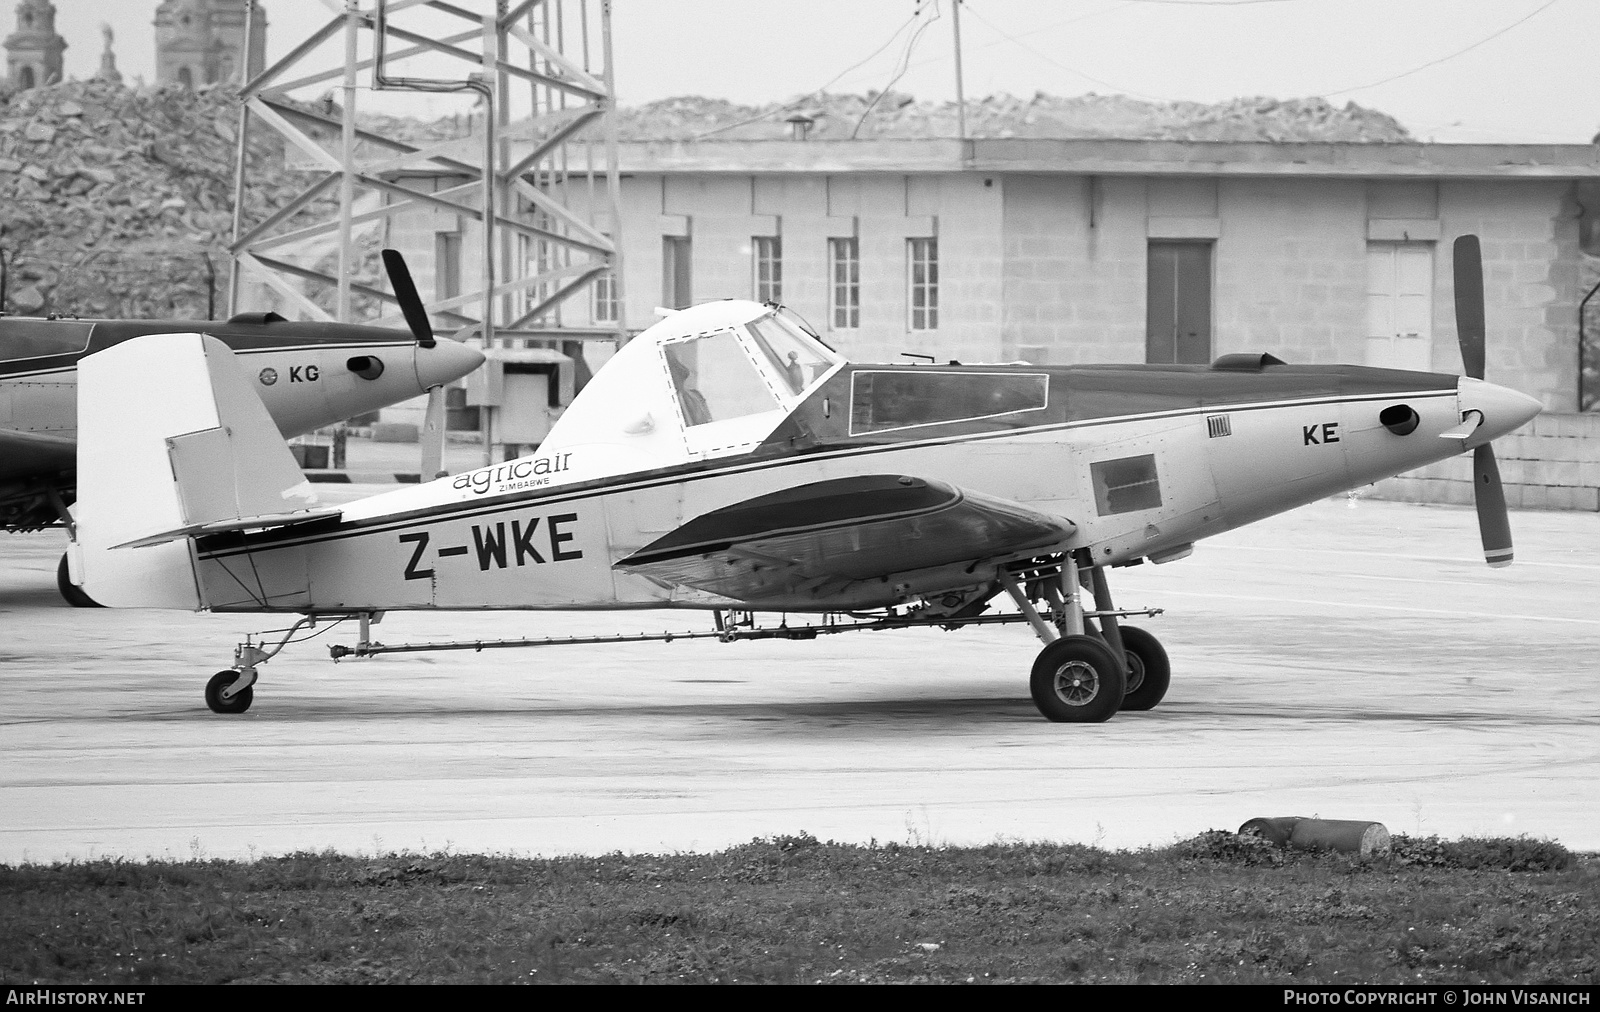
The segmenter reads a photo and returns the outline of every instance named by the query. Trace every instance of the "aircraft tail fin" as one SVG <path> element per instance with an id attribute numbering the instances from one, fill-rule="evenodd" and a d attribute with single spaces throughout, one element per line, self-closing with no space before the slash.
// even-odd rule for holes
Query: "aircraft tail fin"
<path id="1" fill-rule="evenodd" d="M 195 574 L 190 536 L 220 530 L 273 526 L 336 514 L 337 510 L 307 510 L 313 495 L 275 425 L 226 344 L 202 334 L 164 334 L 130 340 L 86 358 L 79 365 L 77 544 L 83 588 L 93 599 L 108 606 L 204 608 Z"/>

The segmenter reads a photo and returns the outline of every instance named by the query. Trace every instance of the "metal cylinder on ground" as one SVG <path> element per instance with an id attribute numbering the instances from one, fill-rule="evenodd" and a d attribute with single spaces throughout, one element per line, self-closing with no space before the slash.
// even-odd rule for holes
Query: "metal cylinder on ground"
<path id="1" fill-rule="evenodd" d="M 1297 817 L 1251 819 L 1241 826 L 1238 833 L 1258 836 L 1275 844 L 1301 850 L 1330 850 L 1367 857 L 1389 854 L 1391 844 L 1389 831 L 1380 823 L 1361 820 L 1328 820 Z"/>

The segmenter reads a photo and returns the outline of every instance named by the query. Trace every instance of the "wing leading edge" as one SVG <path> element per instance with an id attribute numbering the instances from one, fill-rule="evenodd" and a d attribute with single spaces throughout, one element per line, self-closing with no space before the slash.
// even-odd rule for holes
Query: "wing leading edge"
<path id="1" fill-rule="evenodd" d="M 668 585 L 683 586 L 743 601 L 825 599 L 854 584 L 872 581 L 886 584 L 891 577 L 955 566 L 975 567 L 987 561 L 1022 556 L 1060 543 L 1076 532 L 1075 524 L 1016 503 L 932 480 L 899 475 L 863 475 L 810 483 L 740 502 L 697 517 L 614 565 Z"/>

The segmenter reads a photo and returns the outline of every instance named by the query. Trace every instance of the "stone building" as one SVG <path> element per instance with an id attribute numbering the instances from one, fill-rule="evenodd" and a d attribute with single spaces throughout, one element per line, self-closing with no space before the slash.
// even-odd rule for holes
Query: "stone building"
<path id="1" fill-rule="evenodd" d="M 164 0 L 157 8 L 154 20 L 156 45 L 156 76 L 159 83 L 177 83 L 189 87 L 238 79 L 243 68 L 246 77 L 259 73 L 265 66 L 267 16 L 260 2 L 255 4 L 250 34 L 248 64 L 244 56 L 247 0 Z"/>
<path id="2" fill-rule="evenodd" d="M 63 80 L 63 54 L 68 45 L 55 29 L 56 8 L 47 0 L 20 0 L 16 7 L 16 30 L 3 42 L 7 52 L 7 77 L 13 87 L 27 89 Z"/>
<path id="3" fill-rule="evenodd" d="M 1445 372 L 1461 370 L 1454 320 L 1451 241 L 1469 231 L 1483 238 L 1488 322 L 1487 379 L 1534 394 L 1548 407 L 1524 453 L 1509 444 L 1504 465 L 1514 504 L 1600 506 L 1600 419 L 1577 415 L 1578 321 L 1585 210 L 1600 207 L 1600 164 L 1591 146 L 1179 142 L 1142 140 L 954 140 L 629 142 L 622 145 L 623 307 L 630 330 L 653 323 L 656 309 L 720 298 L 773 298 L 795 308 L 831 343 L 856 361 L 900 360 L 903 352 L 969 362 L 1208 362 L 1230 352 L 1269 352 L 1287 361 L 1366 364 Z M 473 223 L 428 211 L 396 219 L 390 241 L 404 249 L 420 279 L 448 288 L 475 274 Z M 1425 478 L 1438 487 L 1406 486 L 1408 498 L 1470 498 L 1470 474 L 1451 463 Z M 567 327 L 602 325 L 617 310 L 604 289 L 562 307 Z M 1537 443 L 1538 433 L 1580 437 L 1589 447 Z M 567 197 L 582 215 L 590 191 L 580 179 Z M 1568 465 L 1545 467 L 1540 454 L 1567 454 Z"/>

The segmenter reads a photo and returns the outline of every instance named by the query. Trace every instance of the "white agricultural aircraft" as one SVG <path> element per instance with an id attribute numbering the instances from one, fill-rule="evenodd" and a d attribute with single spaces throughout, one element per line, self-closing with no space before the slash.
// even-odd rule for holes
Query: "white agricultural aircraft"
<path id="1" fill-rule="evenodd" d="M 212 711 L 239 714 L 251 705 L 259 665 L 322 621 L 356 620 L 359 642 L 331 648 L 335 658 L 410 651 L 677 638 L 800 639 L 853 630 L 1027 622 L 1045 644 L 1031 670 L 1032 699 L 1050 721 L 1092 722 L 1157 705 L 1170 683 L 1167 655 L 1152 635 L 1123 623 L 1108 594 L 1109 568 L 1184 558 L 1196 540 L 1471 449 L 1474 453 L 1479 523 L 1489 565 L 1511 562 L 1510 530 L 1490 440 L 1521 426 L 1541 410 L 1532 397 L 1485 382 L 1481 263 L 1476 236 L 1456 240 L 1456 303 L 1465 377 L 1338 365 L 1293 366 L 1263 354 L 1225 356 L 1209 366 L 852 365 L 774 307 L 727 300 L 672 313 L 619 351 L 570 406 L 536 454 L 336 507 L 317 508 L 250 383 L 225 345 L 198 334 L 133 339 L 83 361 L 77 544 L 85 590 L 104 605 L 299 614 L 293 626 L 248 638 L 204 691 Z M 715 629 L 635 636 L 382 645 L 370 628 L 385 612 L 410 609 L 662 609 L 710 610 Z M 984 614 L 1004 594 L 1019 611 Z"/>

